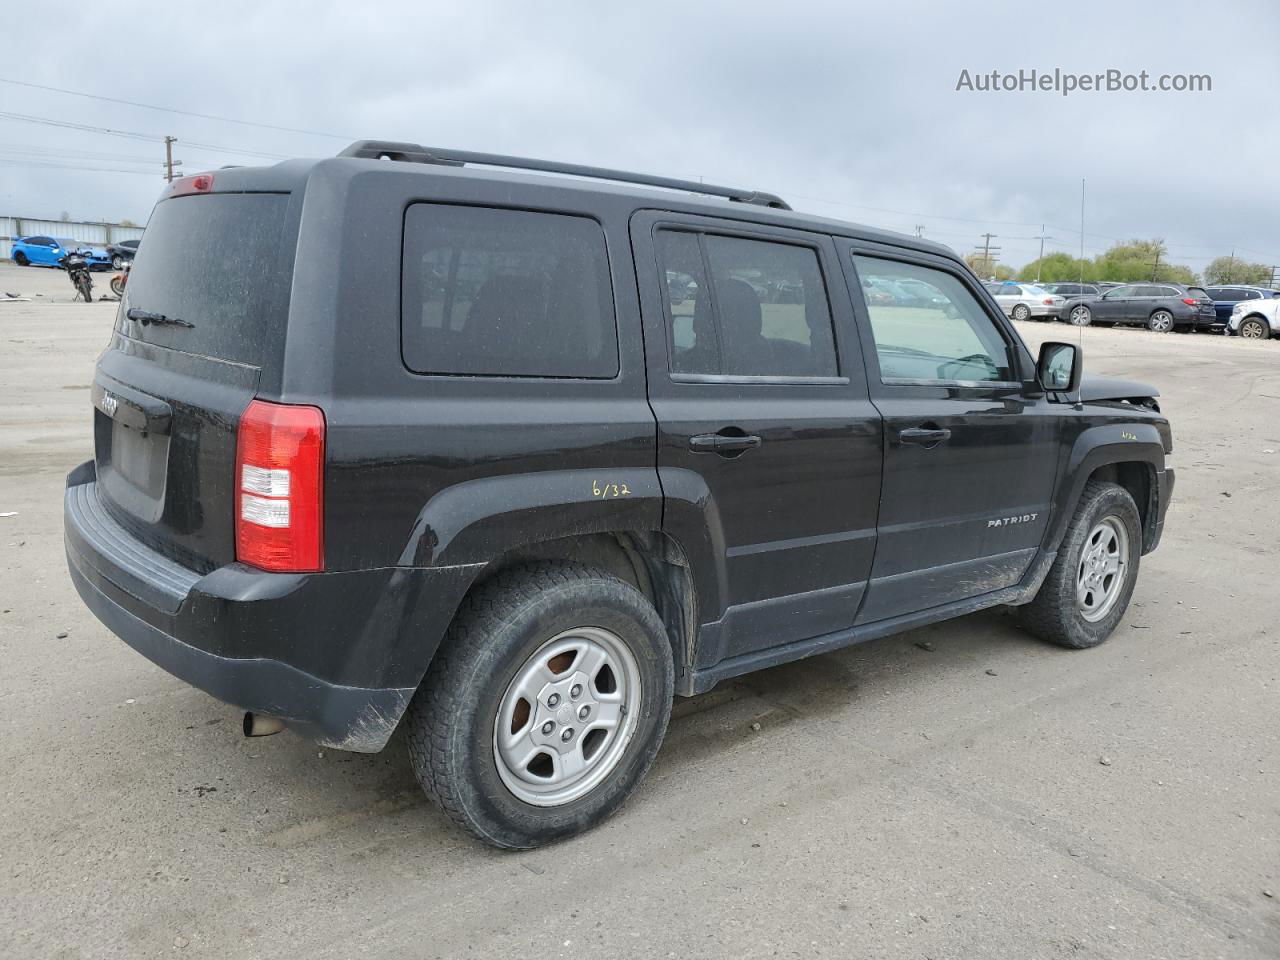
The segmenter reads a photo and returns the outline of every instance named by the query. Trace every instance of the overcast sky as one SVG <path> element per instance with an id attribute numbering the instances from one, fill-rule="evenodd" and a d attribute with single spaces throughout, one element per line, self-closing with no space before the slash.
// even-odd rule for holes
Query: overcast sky
<path id="1" fill-rule="evenodd" d="M 7 14 L 1 77 L 254 122 L 338 134 L 334 137 L 297 134 L 102 102 L 0 82 L 0 112 L 177 139 L 187 173 L 231 163 L 271 162 L 240 151 L 296 156 L 333 155 L 352 138 L 381 138 L 550 158 L 756 187 L 780 193 L 798 209 L 925 235 L 967 253 L 990 231 L 1005 261 L 1018 266 L 1037 256 L 1041 223 L 1051 237 L 1046 250 L 1079 251 L 1081 179 L 1087 180 L 1085 253 L 1093 255 L 1117 238 L 1164 237 L 1174 260 L 1199 269 L 1218 253 L 1280 264 L 1280 5 L 1273 1 L 1173 2 L 951 3 L 885 2 L 587 3 L 277 2 L 208 4 L 28 5 Z M 0 117 L 0 215 L 145 221 L 161 185 L 162 143 Z M 956 92 L 961 72 L 1055 70 L 1084 74 L 1105 71 L 1210 74 L 1211 93 Z"/>

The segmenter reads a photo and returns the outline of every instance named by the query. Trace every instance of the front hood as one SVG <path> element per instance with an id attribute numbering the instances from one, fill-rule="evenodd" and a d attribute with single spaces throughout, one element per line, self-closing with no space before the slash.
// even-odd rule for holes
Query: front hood
<path id="1" fill-rule="evenodd" d="M 1123 400 L 1153 398 L 1160 396 L 1158 389 L 1148 384 L 1126 379 L 1084 376 L 1081 383 L 1080 395 L 1081 401 Z"/>

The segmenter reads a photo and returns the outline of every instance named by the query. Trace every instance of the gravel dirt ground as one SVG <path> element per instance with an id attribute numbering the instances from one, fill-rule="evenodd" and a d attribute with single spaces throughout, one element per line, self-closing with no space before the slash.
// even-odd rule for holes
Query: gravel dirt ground
<path id="1" fill-rule="evenodd" d="M 238 712 L 175 680 L 114 639 L 81 605 L 66 577 L 60 532 L 63 474 L 92 455 L 88 388 L 115 306 L 73 304 L 64 274 L 0 265 L 0 291 L 46 294 L 31 303 L 0 303 L 0 515 L 0 567 L 0 956 L 29 958 L 668 957 L 1011 958 L 1271 958 L 1280 956 L 1280 604 L 1275 578 L 1280 509 L 1280 342 L 1086 329 L 1086 370 L 1158 383 L 1175 432 L 1178 484 L 1161 549 L 1144 560 L 1133 604 L 1115 637 L 1096 651 L 1065 652 L 1022 635 L 1002 612 L 984 613 L 753 675 L 679 706 L 651 777 L 621 814 L 593 833 L 543 851 L 503 855 L 468 841 L 422 798 L 408 767 L 401 737 L 375 757 L 322 750 L 292 735 L 242 740 Z M 1076 336 L 1064 325 L 1022 324 L 1028 341 Z"/>

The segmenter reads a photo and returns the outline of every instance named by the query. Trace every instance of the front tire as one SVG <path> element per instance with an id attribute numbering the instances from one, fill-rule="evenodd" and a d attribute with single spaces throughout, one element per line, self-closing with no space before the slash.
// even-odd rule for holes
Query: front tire
<path id="1" fill-rule="evenodd" d="M 111 258 L 111 265 L 114 270 L 123 270 L 125 261 L 121 255 L 117 254 Z"/>
<path id="2" fill-rule="evenodd" d="M 1042 639 L 1074 650 L 1098 646 L 1110 636 L 1126 612 L 1137 579 L 1142 543 L 1142 527 L 1137 507 L 1127 490 L 1111 482 L 1091 481 L 1085 487 L 1076 512 L 1067 529 L 1053 565 L 1033 601 L 1017 610 L 1023 628 Z"/>
<path id="3" fill-rule="evenodd" d="M 23 252 L 19 251 L 13 255 L 13 260 L 18 266 L 25 267 L 30 265 L 30 260 Z"/>
<path id="4" fill-rule="evenodd" d="M 1149 318 L 1147 324 L 1148 329 L 1153 332 L 1162 333 L 1167 333 L 1173 330 L 1174 326 L 1174 319 L 1172 314 L 1166 310 L 1157 310 L 1152 313 Z"/>
<path id="5" fill-rule="evenodd" d="M 468 595 L 406 715 L 410 761 L 420 784 L 453 821 L 479 839 L 502 849 L 528 849 L 571 836 L 602 822 L 626 800 L 651 766 L 666 731 L 674 688 L 674 665 L 665 629 L 654 608 L 637 589 L 603 571 L 564 561 L 523 566 L 498 575 Z"/>
<path id="6" fill-rule="evenodd" d="M 1012 314 L 1012 319 L 1019 321 L 1026 321 L 1030 316 L 1030 309 L 1024 304 L 1018 304 L 1013 307 Z"/>
<path id="7" fill-rule="evenodd" d="M 1240 325 L 1239 334 L 1242 338 L 1249 339 L 1268 339 L 1270 336 L 1270 330 L 1266 322 L 1260 318 L 1256 317 L 1251 317 L 1244 320 Z"/>

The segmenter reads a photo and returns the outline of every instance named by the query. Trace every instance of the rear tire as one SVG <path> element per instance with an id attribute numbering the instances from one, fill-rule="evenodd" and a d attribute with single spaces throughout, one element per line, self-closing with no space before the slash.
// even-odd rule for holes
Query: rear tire
<path id="1" fill-rule="evenodd" d="M 111 260 L 111 266 L 116 270 L 123 270 L 125 261 L 123 257 L 116 253 Z"/>
<path id="2" fill-rule="evenodd" d="M 1089 326 L 1092 322 L 1092 313 L 1089 307 L 1082 305 L 1078 305 L 1069 312 L 1068 320 L 1072 325 L 1081 326 Z"/>
<path id="3" fill-rule="evenodd" d="M 1024 304 L 1018 304 L 1013 307 L 1011 315 L 1013 320 L 1022 321 L 1026 321 L 1030 316 L 1030 309 Z"/>
<path id="4" fill-rule="evenodd" d="M 13 260 L 18 266 L 25 267 L 30 265 L 30 262 L 28 258 L 23 252 L 19 251 L 13 255 Z"/>
<path id="5" fill-rule="evenodd" d="M 1148 329 L 1153 332 L 1162 333 L 1167 333 L 1173 330 L 1174 326 L 1174 319 L 1172 314 L 1166 310 L 1157 310 L 1152 313 L 1148 319 L 1147 324 Z"/>
<path id="6" fill-rule="evenodd" d="M 113 294 L 118 297 L 123 297 L 125 289 L 125 282 L 122 276 L 114 276 L 110 282 L 110 288 Z"/>
<path id="7" fill-rule="evenodd" d="M 419 783 L 455 823 L 482 841 L 505 849 L 527 849 L 568 837 L 601 823 L 628 798 L 651 766 L 666 731 L 674 688 L 674 664 L 664 625 L 647 599 L 637 589 L 605 572 L 574 563 L 549 561 L 503 572 L 468 595 L 406 715 L 410 761 Z M 592 726 L 610 717 L 616 726 Z"/>
<path id="8" fill-rule="evenodd" d="M 1080 502 L 1063 538 L 1056 559 L 1033 601 L 1016 609 L 1023 629 L 1044 640 L 1073 650 L 1098 646 L 1111 635 L 1127 609 L 1137 579 L 1142 546 L 1141 517 L 1128 491 L 1114 483 L 1090 480 L 1082 493 Z M 1104 572 L 1114 560 L 1118 568 L 1109 581 Z M 1115 551 L 1106 548 L 1114 542 Z"/>

